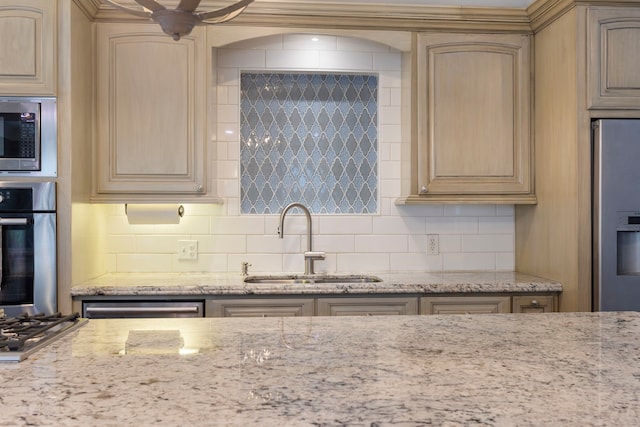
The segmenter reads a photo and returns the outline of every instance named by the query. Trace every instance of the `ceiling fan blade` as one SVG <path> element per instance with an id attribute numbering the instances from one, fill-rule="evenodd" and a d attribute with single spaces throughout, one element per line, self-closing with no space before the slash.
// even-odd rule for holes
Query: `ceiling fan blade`
<path id="1" fill-rule="evenodd" d="M 177 7 L 178 11 L 179 10 L 190 12 L 193 12 L 198 6 L 200 2 L 200 0 L 181 0 Z"/>
<path id="2" fill-rule="evenodd" d="M 145 18 L 150 19 L 151 15 L 150 13 L 145 11 L 131 8 L 123 6 L 110 0 L 106 0 L 104 1 L 117 9 L 118 9 L 131 14 L 137 16 Z"/>
<path id="3" fill-rule="evenodd" d="M 137 3 L 146 8 L 154 12 L 161 10 L 165 10 L 166 8 L 162 5 L 158 3 L 154 0 L 135 0 Z"/>
<path id="4" fill-rule="evenodd" d="M 241 0 L 229 6 L 213 11 L 200 13 L 196 14 L 202 21 L 209 21 L 209 23 L 218 23 L 227 21 L 235 17 L 244 11 L 244 9 L 254 0 Z"/>

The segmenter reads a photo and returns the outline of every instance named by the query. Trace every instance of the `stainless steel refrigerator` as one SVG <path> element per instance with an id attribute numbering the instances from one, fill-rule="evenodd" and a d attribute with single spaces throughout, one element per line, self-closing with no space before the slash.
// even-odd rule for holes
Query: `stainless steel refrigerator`
<path id="1" fill-rule="evenodd" d="M 640 310 L 640 120 L 632 119 L 605 119 L 593 121 L 593 309 L 597 311 Z"/>

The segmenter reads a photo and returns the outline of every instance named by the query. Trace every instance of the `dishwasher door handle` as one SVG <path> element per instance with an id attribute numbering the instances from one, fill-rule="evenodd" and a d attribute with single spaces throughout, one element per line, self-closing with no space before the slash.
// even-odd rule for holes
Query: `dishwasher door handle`
<path id="1" fill-rule="evenodd" d="M 91 306 L 85 307 L 85 313 L 86 317 L 91 318 L 91 315 L 100 316 L 127 315 L 145 315 L 154 314 L 165 315 L 165 316 L 174 314 L 179 315 L 198 315 L 201 309 L 197 304 L 192 306 L 183 306 L 173 307 L 169 306 L 165 307 L 164 306 L 156 307 L 152 306 L 138 307 L 107 307 Z"/>

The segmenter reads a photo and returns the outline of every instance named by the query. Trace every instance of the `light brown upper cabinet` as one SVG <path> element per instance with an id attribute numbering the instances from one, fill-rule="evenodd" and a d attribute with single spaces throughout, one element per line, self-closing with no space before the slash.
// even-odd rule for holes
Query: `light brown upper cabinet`
<path id="1" fill-rule="evenodd" d="M 205 147 L 206 117 L 206 99 L 204 29 L 200 27 L 178 41 L 162 33 L 157 25 L 102 23 L 97 25 L 97 85 L 96 146 L 94 152 L 94 182 L 93 201 L 191 201 L 205 197 L 207 192 L 206 173 L 207 157 Z"/>
<path id="2" fill-rule="evenodd" d="M 413 118 L 411 184 L 410 195 L 399 199 L 398 203 L 450 202 L 455 203 L 535 203 L 531 125 L 532 107 L 531 34 L 483 34 L 421 33 L 416 35 L 414 66 Z"/>
<path id="3" fill-rule="evenodd" d="M 0 95 L 55 95 L 56 89 L 56 0 L 1 0 L 0 8 Z"/>
<path id="4" fill-rule="evenodd" d="M 591 7 L 587 9 L 588 23 L 588 99 L 590 108 L 605 108 L 636 109 L 640 108 L 640 9 L 634 8 Z"/>

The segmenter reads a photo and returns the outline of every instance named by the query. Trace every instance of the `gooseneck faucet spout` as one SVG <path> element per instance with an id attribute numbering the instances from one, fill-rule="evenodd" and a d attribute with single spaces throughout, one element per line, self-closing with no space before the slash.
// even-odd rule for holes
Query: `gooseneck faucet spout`
<path id="1" fill-rule="evenodd" d="M 297 202 L 295 202 L 286 206 L 282 211 L 279 218 L 278 235 L 281 240 L 284 236 L 284 219 L 289 210 L 296 207 L 302 210 L 306 216 L 307 236 L 307 250 L 304 254 L 305 264 L 305 274 L 315 274 L 314 267 L 314 260 L 325 260 L 325 252 L 314 252 L 312 248 L 312 220 L 310 212 L 308 208 L 302 204 Z"/>

